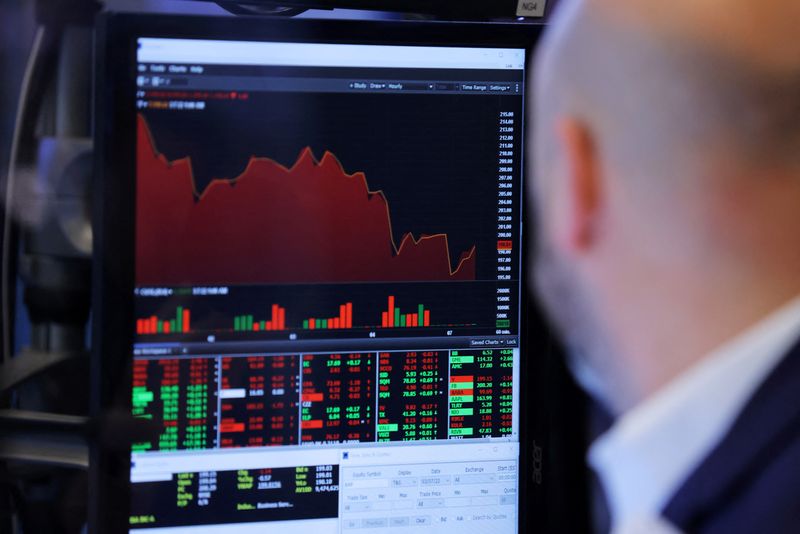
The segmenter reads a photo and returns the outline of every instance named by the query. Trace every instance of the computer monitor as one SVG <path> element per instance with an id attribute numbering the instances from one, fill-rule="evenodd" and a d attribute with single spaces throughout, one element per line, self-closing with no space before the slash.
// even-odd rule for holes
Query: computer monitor
<path id="1" fill-rule="evenodd" d="M 133 416 L 156 426 L 154 435 L 135 440 L 130 451 L 127 528 L 130 532 L 245 533 L 514 533 L 523 531 L 521 435 L 524 431 L 523 238 L 524 99 L 527 61 L 536 32 L 531 26 L 219 19 L 119 15 L 106 18 L 99 48 L 101 65 L 99 125 L 98 298 L 95 326 L 99 381 L 109 385 L 111 373 L 128 370 L 123 390 Z"/>

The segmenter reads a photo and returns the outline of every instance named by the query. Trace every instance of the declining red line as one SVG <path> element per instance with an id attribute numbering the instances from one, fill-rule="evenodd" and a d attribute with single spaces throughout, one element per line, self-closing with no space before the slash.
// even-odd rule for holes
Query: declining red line
<path id="1" fill-rule="evenodd" d="M 304 148 L 293 165 L 288 167 L 273 159 L 265 157 L 251 156 L 244 170 L 232 178 L 213 178 L 201 192 L 198 188 L 191 158 L 187 156 L 170 161 L 166 156 L 157 149 L 157 144 L 144 116 L 138 115 L 151 146 L 154 156 L 170 169 L 179 164 L 186 165 L 188 172 L 192 191 L 197 202 L 201 202 L 215 187 L 224 186 L 231 187 L 250 173 L 254 165 L 258 163 L 266 163 L 290 174 L 309 158 L 316 167 L 322 167 L 329 158 L 333 160 L 343 177 L 351 179 L 360 179 L 367 193 L 367 199 L 377 195 L 381 197 L 389 230 L 389 241 L 395 258 L 400 255 L 409 242 L 415 245 L 427 240 L 436 239 L 442 239 L 444 243 L 444 249 L 447 259 L 449 275 L 453 278 L 469 261 L 474 260 L 476 252 L 475 244 L 467 252 L 462 253 L 455 268 L 452 265 L 449 239 L 447 233 L 423 234 L 417 239 L 410 231 L 402 236 L 399 246 L 395 240 L 393 226 L 387 194 L 381 189 L 377 190 L 371 190 L 364 173 L 360 171 L 352 173 L 346 172 L 337 157 L 327 149 L 320 160 L 315 157 L 310 147 Z"/>

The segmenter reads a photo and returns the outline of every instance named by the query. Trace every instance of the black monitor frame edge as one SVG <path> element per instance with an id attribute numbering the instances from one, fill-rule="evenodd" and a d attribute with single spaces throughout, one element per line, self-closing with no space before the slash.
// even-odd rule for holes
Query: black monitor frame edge
<path id="1" fill-rule="evenodd" d="M 93 228 L 94 234 L 92 356 L 92 414 L 99 418 L 113 411 L 130 412 L 130 354 L 133 332 L 135 170 L 135 86 L 133 82 L 137 37 L 162 37 L 299 42 L 308 41 L 338 43 L 515 47 L 525 48 L 530 57 L 542 27 L 529 24 L 302 20 L 103 13 L 98 16 L 96 28 L 94 102 L 95 175 L 93 185 Z M 97 441 L 91 445 L 89 533 L 127 532 L 128 527 L 130 452 L 124 447 L 112 448 Z M 525 360 L 538 352 L 531 349 L 527 327 L 528 307 L 527 291 L 522 289 L 520 343 L 527 350 L 521 355 L 520 422 L 519 533 L 533 529 L 533 519 L 543 513 L 543 491 L 530 491 L 531 445 L 537 437 L 541 441 L 542 424 L 532 420 L 539 417 L 538 410 L 529 409 L 527 385 L 541 358 Z M 523 238 L 529 234 L 530 226 L 523 226 Z"/>

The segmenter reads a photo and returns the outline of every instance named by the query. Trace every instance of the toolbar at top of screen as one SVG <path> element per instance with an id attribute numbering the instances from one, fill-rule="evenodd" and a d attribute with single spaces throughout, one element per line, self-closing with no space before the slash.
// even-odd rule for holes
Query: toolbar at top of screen
<path id="1" fill-rule="evenodd" d="M 525 67 L 525 50 L 514 48 L 494 48 L 380 45 L 238 41 L 155 38 L 138 38 L 137 60 L 141 63 L 194 63 L 212 65 L 248 65 L 314 67 L 403 68 L 521 70 Z"/>

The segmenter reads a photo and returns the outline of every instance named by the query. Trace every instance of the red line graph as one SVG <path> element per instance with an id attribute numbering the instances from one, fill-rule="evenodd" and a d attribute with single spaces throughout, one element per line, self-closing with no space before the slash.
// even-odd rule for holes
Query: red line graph
<path id="1" fill-rule="evenodd" d="M 318 161 L 309 148 L 303 149 L 294 165 L 287 167 L 268 158 L 252 156 L 242 173 L 231 179 L 216 179 L 199 192 L 189 157 L 170 161 L 158 152 L 154 138 L 144 118 L 139 115 L 137 146 L 137 284 L 144 285 L 299 283 L 325 283 L 375 281 L 438 281 L 475 279 L 476 246 L 462 253 L 453 266 L 447 234 L 415 235 L 406 232 L 396 244 L 387 195 L 381 190 L 370 190 L 364 172 L 348 174 L 334 155 L 328 151 Z"/>

